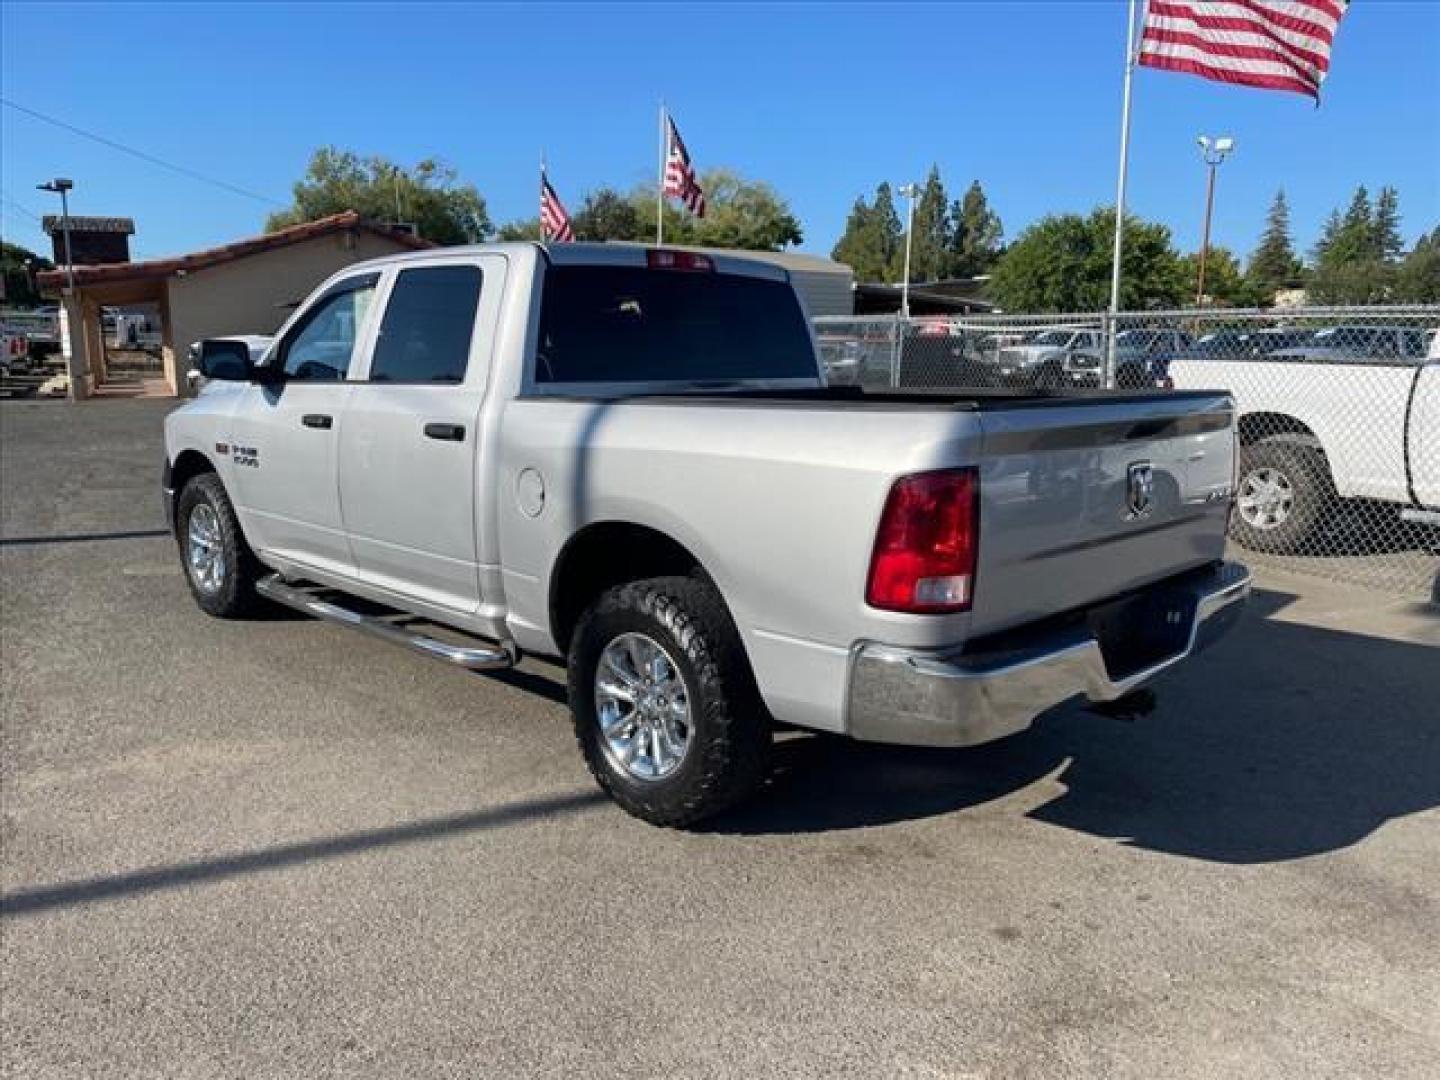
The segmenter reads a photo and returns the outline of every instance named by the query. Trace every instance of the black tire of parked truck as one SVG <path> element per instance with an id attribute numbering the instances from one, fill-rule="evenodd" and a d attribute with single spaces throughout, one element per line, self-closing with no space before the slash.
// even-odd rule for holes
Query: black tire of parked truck
<path id="1" fill-rule="evenodd" d="M 239 618 L 253 611 L 259 601 L 254 587 L 262 569 L 245 540 L 232 504 L 218 475 L 204 472 L 188 481 L 178 495 L 176 515 L 176 534 L 187 583 L 197 604 L 210 615 L 222 618 Z"/>
<path id="2" fill-rule="evenodd" d="M 1337 498 L 1323 450 L 1294 436 L 1279 435 L 1255 441 L 1241 448 L 1237 503 L 1231 526 L 1231 535 L 1238 543 L 1255 552 L 1298 555 L 1312 549 L 1327 515 Z"/>
<path id="3" fill-rule="evenodd" d="M 708 580 L 694 577 L 659 577 L 621 585 L 606 591 L 581 619 L 573 635 L 568 660 L 569 697 L 578 745 L 596 781 L 627 812 L 655 825 L 683 828 L 719 813 L 748 797 L 767 775 L 772 738 L 771 721 L 762 702 L 734 623 L 718 592 Z M 627 660 L 627 644 L 641 650 L 644 664 Z M 603 690 L 599 672 L 605 685 L 632 699 L 627 712 L 621 698 Z M 683 700 L 684 724 L 673 723 L 676 700 Z M 647 738 L 665 740 L 664 747 L 647 742 L 646 724 L 654 733 Z M 655 728 L 670 717 L 668 735 Z M 648 697 L 648 715 L 635 701 Z M 674 762 L 676 742 L 685 746 Z M 655 769 L 656 760 L 671 767 Z M 610 663 L 618 658 L 621 671 Z"/>

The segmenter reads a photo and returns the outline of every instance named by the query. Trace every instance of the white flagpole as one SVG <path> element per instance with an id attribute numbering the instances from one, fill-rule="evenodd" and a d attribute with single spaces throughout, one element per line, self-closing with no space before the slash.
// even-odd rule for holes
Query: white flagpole
<path id="1" fill-rule="evenodd" d="M 667 145 L 666 112 L 663 100 L 660 105 L 659 118 L 659 164 L 657 178 L 657 246 L 663 246 L 663 231 L 664 185 Z"/>
<path id="2" fill-rule="evenodd" d="M 1117 189 L 1110 301 L 1104 385 L 1110 387 L 1114 385 L 1116 320 L 1118 316 L 1123 246 L 1123 225 L 1125 216 L 1133 74 L 1135 65 L 1135 43 L 1137 0 L 1129 0 L 1128 10 L 1119 170 Z"/>
<path id="3" fill-rule="evenodd" d="M 544 188 L 546 180 L 546 165 L 545 154 L 542 148 L 540 159 L 540 175 L 542 183 L 541 192 L 539 222 L 539 239 L 543 244 L 546 238 L 544 220 Z"/>

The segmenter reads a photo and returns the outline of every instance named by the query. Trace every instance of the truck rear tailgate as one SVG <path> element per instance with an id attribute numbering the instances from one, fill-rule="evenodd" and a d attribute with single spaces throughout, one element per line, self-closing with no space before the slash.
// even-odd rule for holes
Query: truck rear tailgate
<path id="1" fill-rule="evenodd" d="M 972 608 L 971 635 L 989 633 L 1082 607 L 1222 557 L 1234 468 L 1233 404 L 1225 393 L 1195 393 L 1117 398 L 1099 396 L 1040 406 L 1017 404 L 983 410 L 979 559 Z"/>

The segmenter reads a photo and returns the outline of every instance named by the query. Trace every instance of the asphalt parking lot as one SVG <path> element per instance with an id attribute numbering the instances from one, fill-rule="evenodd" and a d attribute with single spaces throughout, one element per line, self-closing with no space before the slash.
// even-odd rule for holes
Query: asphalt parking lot
<path id="1" fill-rule="evenodd" d="M 572 744 L 560 670 L 534 662 L 504 679 L 468 675 L 331 626 L 281 614 L 245 624 L 210 621 L 189 600 L 157 500 L 163 401 L 0 403 L 0 689 L 3 693 L 3 979 L 0 1021 L 5 1076 L 359 1076 L 1434 1077 L 1440 1042 L 1440 623 L 1434 608 L 1294 576 L 1266 575 L 1246 623 L 1226 643 L 1159 684 L 1160 710 L 1136 723 L 1061 708 L 1018 737 L 970 751 L 897 751 L 804 736 L 784 741 L 774 782 L 756 804 L 697 833 L 662 832 L 628 818 L 597 795 Z"/>

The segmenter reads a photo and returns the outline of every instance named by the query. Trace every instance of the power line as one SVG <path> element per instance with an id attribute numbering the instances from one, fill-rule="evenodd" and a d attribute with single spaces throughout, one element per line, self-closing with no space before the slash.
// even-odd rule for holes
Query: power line
<path id="1" fill-rule="evenodd" d="M 35 221 L 43 223 L 43 220 L 41 216 L 13 199 L 2 189 L 0 189 L 0 200 L 7 204 L 14 210 L 16 210 Z"/>
<path id="2" fill-rule="evenodd" d="M 147 153 L 18 104 L 0 96 L 0 103 L 21 113 L 140 159 L 190 178 L 248 198 L 279 207 L 288 205 L 269 197 L 237 186 L 226 181 L 207 176 L 192 169 L 166 161 Z"/>

